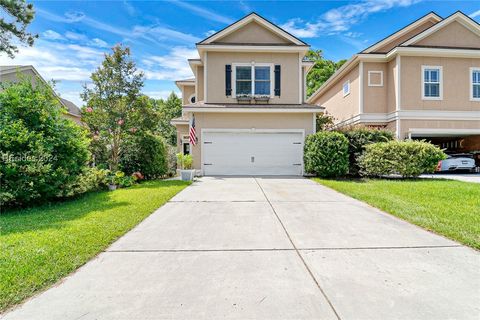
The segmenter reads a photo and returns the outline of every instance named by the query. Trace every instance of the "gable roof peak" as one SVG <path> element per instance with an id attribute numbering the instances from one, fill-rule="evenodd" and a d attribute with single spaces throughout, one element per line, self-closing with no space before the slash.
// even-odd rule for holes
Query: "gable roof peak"
<path id="1" fill-rule="evenodd" d="M 385 44 L 390 43 L 396 39 L 400 38 L 403 35 L 407 34 L 407 33 L 430 20 L 434 20 L 437 23 L 443 20 L 443 18 L 433 11 L 431 11 L 416 20 L 379 41 L 375 43 L 369 47 L 360 52 L 363 53 L 371 53 L 385 45 Z"/>
<path id="2" fill-rule="evenodd" d="M 479 36 L 480 36 L 480 24 L 461 11 L 458 10 L 438 23 L 420 33 L 406 41 L 407 42 L 402 43 L 402 46 L 407 46 L 412 45 L 425 38 L 446 26 L 455 21 L 461 24 L 468 29 Z"/>
<path id="3" fill-rule="evenodd" d="M 296 45 L 304 46 L 308 46 L 308 44 L 296 37 L 291 34 L 277 25 L 265 18 L 256 12 L 252 12 L 248 14 L 240 19 L 227 26 L 221 30 L 213 34 L 201 41 L 196 44 L 201 45 L 209 44 L 220 38 L 221 38 L 231 33 L 249 23 L 253 21 L 258 23 L 267 29 L 276 34 L 288 40 Z"/>

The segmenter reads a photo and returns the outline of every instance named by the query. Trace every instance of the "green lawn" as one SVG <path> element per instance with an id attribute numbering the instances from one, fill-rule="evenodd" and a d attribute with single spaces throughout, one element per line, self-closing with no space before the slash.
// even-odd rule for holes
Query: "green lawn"
<path id="1" fill-rule="evenodd" d="M 398 217 L 474 248 L 480 249 L 480 184 L 471 183 L 449 180 L 433 180 L 427 179 L 417 180 L 327 180 L 314 178 L 314 180 L 322 184 L 352 197 L 363 201 L 371 205 Z"/>
<path id="2" fill-rule="evenodd" d="M 177 181 L 151 181 L 130 188 L 109 192 L 105 191 L 87 194 L 77 199 L 45 206 L 4 213 L 0 216 L 0 311 L 4 310 L 52 284 L 78 268 L 107 247 L 119 237 L 131 229 L 155 210 L 188 185 L 188 183 Z"/>

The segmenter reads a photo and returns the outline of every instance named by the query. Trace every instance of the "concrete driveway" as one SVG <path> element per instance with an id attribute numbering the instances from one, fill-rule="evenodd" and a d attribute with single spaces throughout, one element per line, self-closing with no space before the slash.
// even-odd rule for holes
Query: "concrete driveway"
<path id="1" fill-rule="evenodd" d="M 7 315 L 5 319 L 272 319 L 477 319 L 480 315 L 480 253 L 426 231 L 306 179 L 296 178 L 208 178 L 201 179 L 180 193 L 108 249 L 58 285 L 35 297 Z"/>

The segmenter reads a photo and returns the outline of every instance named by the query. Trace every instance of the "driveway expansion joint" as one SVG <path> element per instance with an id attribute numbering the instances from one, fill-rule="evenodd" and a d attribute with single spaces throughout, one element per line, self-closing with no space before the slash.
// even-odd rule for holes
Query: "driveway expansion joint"
<path id="1" fill-rule="evenodd" d="M 324 291 L 315 277 L 313 273 L 308 266 L 306 262 L 300 253 L 300 252 L 293 241 L 284 224 L 278 215 L 274 207 L 268 198 L 264 190 L 256 178 L 253 178 L 259 187 L 263 194 L 266 200 L 269 204 L 274 214 L 282 227 L 294 249 L 297 255 L 300 259 L 310 276 L 323 296 L 332 310 L 338 320 L 342 320 L 341 319 L 338 313 L 329 298 Z"/>

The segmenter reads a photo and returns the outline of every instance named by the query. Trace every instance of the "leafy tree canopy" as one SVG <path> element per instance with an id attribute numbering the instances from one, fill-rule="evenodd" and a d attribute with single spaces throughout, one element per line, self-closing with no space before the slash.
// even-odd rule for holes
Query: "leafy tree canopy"
<path id="1" fill-rule="evenodd" d="M 5 52 L 9 57 L 14 58 L 14 53 L 18 52 L 17 46 L 13 40 L 16 39 L 21 43 L 32 46 L 38 35 L 27 32 L 27 28 L 34 18 L 35 13 L 32 4 L 28 3 L 24 0 L 0 0 L 0 9 L 7 14 L 0 18 L 0 53 Z"/>
<path id="2" fill-rule="evenodd" d="M 182 114 L 182 103 L 180 99 L 173 91 L 166 100 L 161 99 L 155 101 L 157 109 L 159 113 L 159 130 L 161 134 L 165 139 L 168 144 L 176 146 L 176 128 L 170 124 L 171 120 L 174 118 L 180 117 Z"/>
<path id="3" fill-rule="evenodd" d="M 92 87 L 85 86 L 82 98 L 87 103 L 82 113 L 82 120 L 88 125 L 94 140 L 106 147 L 101 149 L 107 152 L 108 163 L 111 170 L 117 170 L 122 153 L 123 144 L 129 135 L 142 133 L 156 127 L 158 120 L 157 113 L 148 97 L 141 95 L 140 91 L 143 86 L 144 76 L 142 72 L 138 71 L 135 64 L 131 58 L 129 48 L 118 45 L 113 48 L 111 54 L 106 54 L 101 66 L 91 75 Z"/>
<path id="4" fill-rule="evenodd" d="M 324 58 L 322 50 L 310 50 L 305 57 L 310 60 L 315 62 L 315 64 L 312 68 L 307 75 L 307 96 L 310 96 L 340 68 L 346 61 L 345 59 L 335 62 Z"/>

